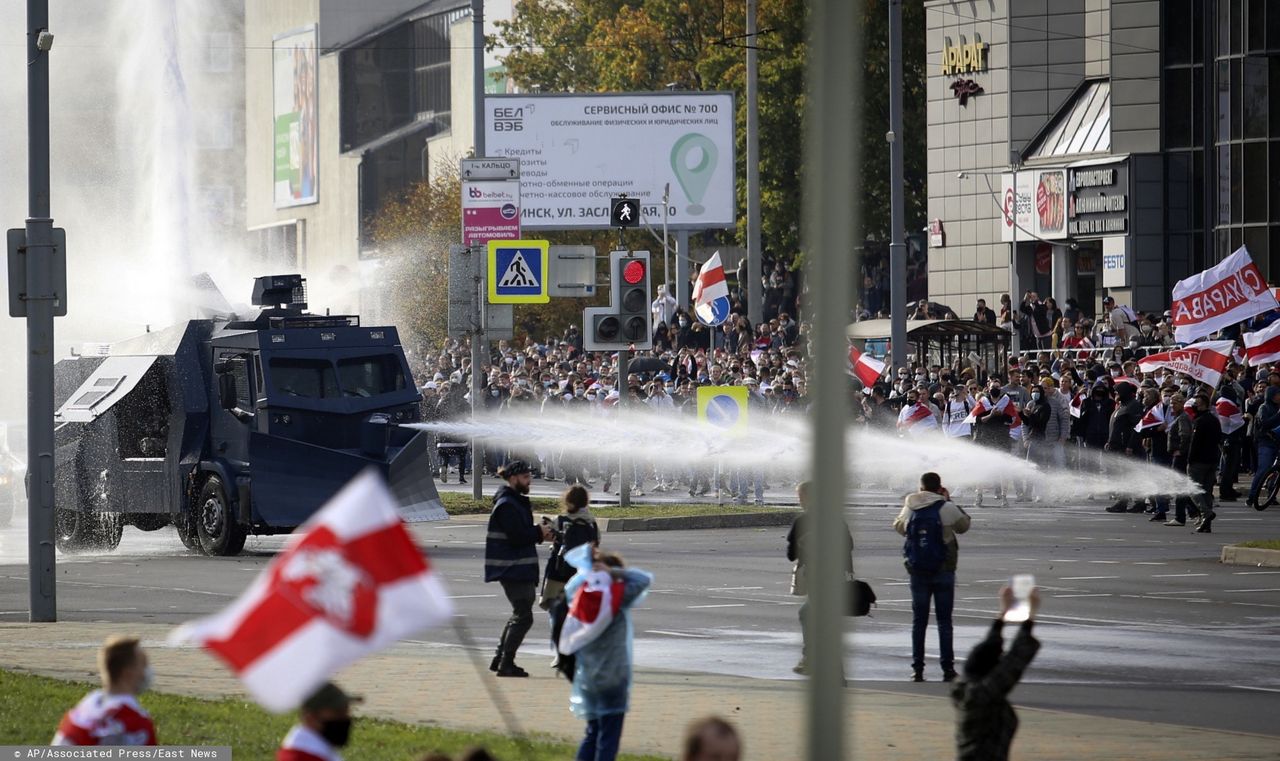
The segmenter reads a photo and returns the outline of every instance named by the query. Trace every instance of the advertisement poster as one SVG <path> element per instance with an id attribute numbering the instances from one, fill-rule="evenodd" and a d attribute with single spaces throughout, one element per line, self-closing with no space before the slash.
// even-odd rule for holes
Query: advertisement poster
<path id="1" fill-rule="evenodd" d="M 606 229 L 609 225 L 609 199 L 623 195 L 640 200 L 641 224 L 662 224 L 664 185 L 671 187 L 666 216 L 670 228 L 697 229 L 732 228 L 736 223 L 734 185 L 734 101 L 732 93 L 672 92 L 618 95 L 530 95 L 490 96 L 485 99 L 487 155 L 521 159 L 522 198 L 521 223 L 525 229 Z"/>
<path id="2" fill-rule="evenodd" d="M 1036 202 L 1038 229 L 1043 237 L 1061 236 L 1065 231 L 1066 209 L 1066 181 L 1065 172 L 1061 170 L 1037 171 Z"/>
<path id="3" fill-rule="evenodd" d="M 1011 172 L 1003 174 L 999 200 L 1002 219 L 1001 230 L 1001 240 L 1008 243 L 1014 240 L 1013 210 L 1016 205 L 1017 237 L 1018 241 L 1029 241 L 1038 238 L 1053 240 L 1065 239 L 1067 235 L 1066 214 L 1067 210 L 1066 173 L 1064 169 L 1027 171 L 1018 172 L 1016 193 Z"/>
<path id="4" fill-rule="evenodd" d="M 463 246 L 484 248 L 490 240 L 520 240 L 521 222 L 520 218 L 521 184 L 520 180 L 472 181 L 462 182 L 462 204 Z"/>
<path id="5" fill-rule="evenodd" d="M 272 61 L 273 91 L 273 174 L 275 207 L 282 208 L 315 203 L 317 199 L 318 152 L 317 129 L 317 63 L 316 28 L 312 26 L 276 36 L 273 41 Z"/>

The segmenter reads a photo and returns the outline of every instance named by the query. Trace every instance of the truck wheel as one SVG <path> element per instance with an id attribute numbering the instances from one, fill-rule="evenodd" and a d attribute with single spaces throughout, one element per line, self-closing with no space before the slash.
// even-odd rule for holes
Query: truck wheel
<path id="1" fill-rule="evenodd" d="M 195 519 L 197 533 L 201 549 L 206 554 L 212 556 L 228 556 L 237 554 L 243 547 L 245 539 L 243 530 L 236 521 L 229 504 L 220 478 L 212 474 L 205 482 L 200 492 Z"/>
<path id="2" fill-rule="evenodd" d="M 112 551 L 117 548 L 121 540 L 124 525 L 121 516 L 108 513 L 55 509 L 55 546 L 61 551 L 68 554 L 99 551 Z"/>

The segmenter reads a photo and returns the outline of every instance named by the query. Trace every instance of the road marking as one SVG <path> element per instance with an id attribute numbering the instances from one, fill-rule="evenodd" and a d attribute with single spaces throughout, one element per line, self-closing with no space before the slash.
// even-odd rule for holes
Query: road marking
<path id="1" fill-rule="evenodd" d="M 447 597 L 450 599 L 464 599 L 487 598 L 494 598 L 498 596 L 495 594 L 476 594 L 474 595 L 451 595 Z"/>
<path id="2" fill-rule="evenodd" d="M 1109 597 L 1113 595 L 1110 593 L 1080 593 L 1078 594 L 1055 594 L 1051 597 L 1058 598 L 1074 598 L 1097 597 Z"/>
<path id="3" fill-rule="evenodd" d="M 746 604 L 736 603 L 730 604 L 718 604 L 696 605 L 687 606 L 688 609 L 724 608 L 737 607 L 746 607 Z"/>
<path id="4" fill-rule="evenodd" d="M 660 630 L 647 630 L 643 633 L 662 635 L 685 638 L 712 639 L 713 637 L 709 635 L 692 634 L 672 631 Z"/>
<path id="5" fill-rule="evenodd" d="M 705 591 L 732 591 L 755 590 L 763 590 L 765 587 L 757 586 L 739 586 L 737 587 L 731 587 L 709 588 Z"/>
<path id="6" fill-rule="evenodd" d="M 1239 685 L 1233 685 L 1234 688 L 1246 690 L 1267 692 L 1276 693 L 1280 693 L 1280 689 L 1262 687 Z"/>
<path id="7" fill-rule="evenodd" d="M 1188 590 L 1186 591 L 1171 591 L 1149 592 L 1148 595 L 1180 595 L 1201 594 L 1205 594 L 1208 592 L 1204 590 Z"/>
<path id="8" fill-rule="evenodd" d="M 1276 608 L 1280 608 L 1280 605 L 1265 604 L 1249 603 L 1237 602 L 1233 602 L 1232 605 L 1253 607 Z"/>
<path id="9" fill-rule="evenodd" d="M 975 580 L 975 581 L 971 583 L 979 584 L 984 583 L 995 583 L 1008 582 L 1009 580 L 1008 578 L 1002 577 L 1003 578 L 979 580 Z"/>
<path id="10" fill-rule="evenodd" d="M 1228 589 L 1222 591 L 1229 593 L 1247 593 L 1270 592 L 1280 592 L 1280 588 L 1267 588 L 1263 589 Z"/>
<path id="11" fill-rule="evenodd" d="M 1275 575 L 1280 574 L 1280 571 L 1247 571 L 1243 572 L 1233 572 L 1233 575 Z"/>
<path id="12" fill-rule="evenodd" d="M 1152 561 L 1135 561 L 1134 565 L 1163 566 L 1168 564 L 1166 562 Z"/>
<path id="13" fill-rule="evenodd" d="M 1150 578 L 1164 578 L 1187 577 L 1203 577 L 1211 575 L 1207 573 L 1181 573 L 1179 574 L 1153 574 Z"/>
<path id="14" fill-rule="evenodd" d="M 1060 577 L 1060 580 L 1091 580 L 1114 579 L 1121 578 L 1118 576 L 1078 576 L 1076 577 Z"/>
<path id="15" fill-rule="evenodd" d="M 116 607 L 112 608 L 82 608 L 77 610 L 77 612 L 113 612 L 136 611 L 139 609 L 135 607 Z"/>
<path id="16" fill-rule="evenodd" d="M 1094 564 L 1119 564 L 1121 561 L 1109 560 L 1091 560 L 1087 563 Z"/>

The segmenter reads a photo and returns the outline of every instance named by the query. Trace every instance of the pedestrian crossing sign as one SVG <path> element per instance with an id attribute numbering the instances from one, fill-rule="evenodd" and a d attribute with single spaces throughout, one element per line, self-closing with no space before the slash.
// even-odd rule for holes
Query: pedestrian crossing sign
<path id="1" fill-rule="evenodd" d="M 488 242 L 488 266 L 487 270 L 488 302 L 494 304 L 548 303 L 550 299 L 548 284 L 549 242 L 544 240 L 497 240 Z"/>
<path id="2" fill-rule="evenodd" d="M 747 427 L 748 389 L 744 386 L 705 386 L 697 388 L 697 411 L 699 421 L 726 432 L 739 433 Z"/>

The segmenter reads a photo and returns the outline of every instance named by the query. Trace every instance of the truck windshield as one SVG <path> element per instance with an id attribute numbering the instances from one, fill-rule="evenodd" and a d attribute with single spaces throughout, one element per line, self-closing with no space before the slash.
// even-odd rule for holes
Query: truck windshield
<path id="1" fill-rule="evenodd" d="M 337 364 L 339 383 L 345 396 L 350 397 L 370 397 L 401 390 L 407 386 L 398 357 L 391 354 L 380 355 L 339 360 Z"/>
<path id="2" fill-rule="evenodd" d="M 278 392 L 294 397 L 317 398 L 337 398 L 340 394 L 337 378 L 332 363 L 328 360 L 312 359 L 272 358 L 269 363 L 273 385 Z"/>

